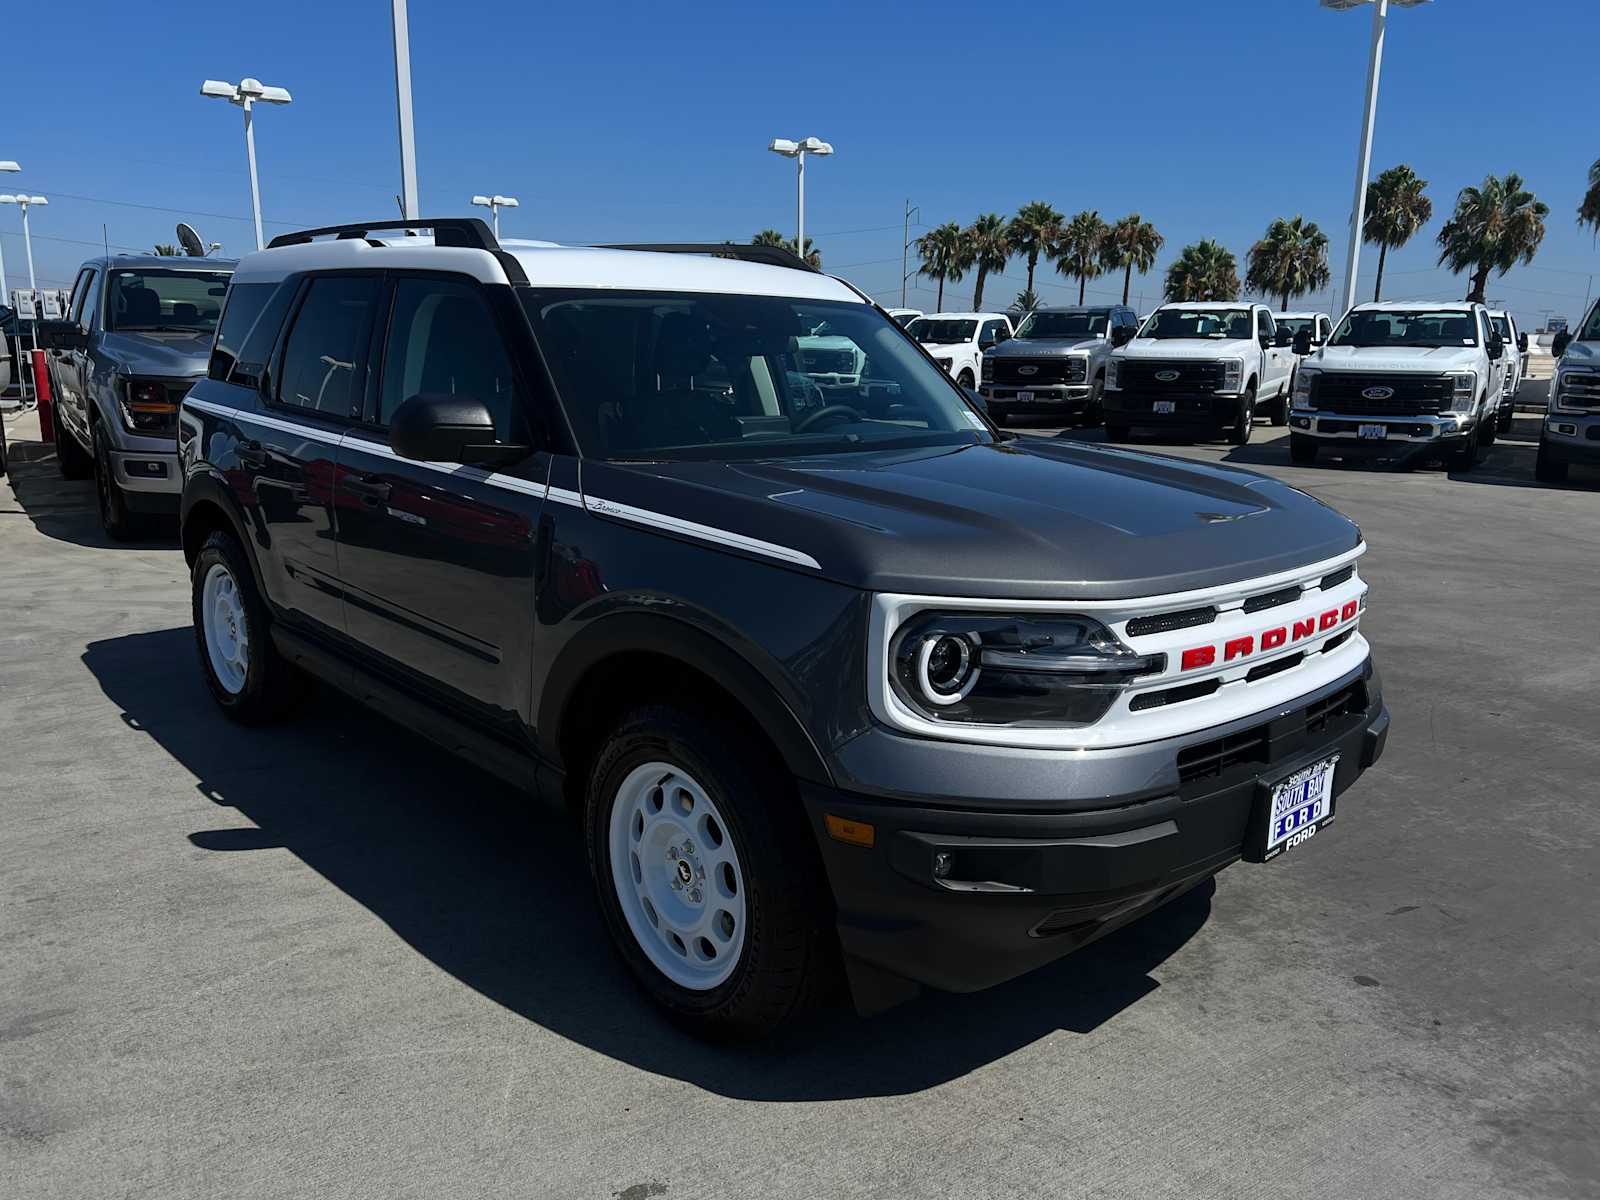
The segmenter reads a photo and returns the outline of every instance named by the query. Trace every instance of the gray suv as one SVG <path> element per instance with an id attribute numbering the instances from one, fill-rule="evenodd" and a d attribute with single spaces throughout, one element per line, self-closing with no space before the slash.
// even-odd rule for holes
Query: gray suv
<path id="1" fill-rule="evenodd" d="M 1130 340 L 1138 326 L 1138 317 L 1129 306 L 1044 306 L 1033 311 L 1023 321 L 1014 336 L 985 352 L 979 391 L 985 397 L 991 417 L 1002 422 L 1014 413 L 1036 413 L 1075 417 L 1090 425 L 1103 420 L 1102 398 L 1106 362 L 1112 349 Z"/>
<path id="2" fill-rule="evenodd" d="M 55 404 L 58 466 L 64 477 L 95 476 L 102 524 L 107 534 L 119 540 L 136 535 L 143 515 L 177 514 L 181 489 L 175 442 L 179 404 L 190 387 L 204 374 L 234 261 L 186 257 L 114 256 L 85 261 L 77 275 L 66 320 L 39 323 L 40 344 L 45 347 Z"/>

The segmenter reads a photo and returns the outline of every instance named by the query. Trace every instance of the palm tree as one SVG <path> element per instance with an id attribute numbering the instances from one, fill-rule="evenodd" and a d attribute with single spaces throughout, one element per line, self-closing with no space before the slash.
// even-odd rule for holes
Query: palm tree
<path id="1" fill-rule="evenodd" d="M 1589 225 L 1600 236 L 1600 159 L 1591 166 L 1588 175 L 1588 189 L 1578 211 L 1578 220 L 1580 225 Z"/>
<path id="2" fill-rule="evenodd" d="M 1039 299 L 1036 293 L 1029 288 L 1017 294 L 1014 303 L 1026 314 L 1031 312 L 1039 305 Z"/>
<path id="3" fill-rule="evenodd" d="M 943 311 L 943 289 L 946 281 L 959 282 L 970 264 L 966 256 L 966 246 L 960 226 L 954 222 L 948 222 L 932 229 L 917 240 L 916 247 L 922 262 L 917 274 L 938 280 L 938 296 L 936 311 Z"/>
<path id="4" fill-rule="evenodd" d="M 1240 288 L 1235 257 L 1214 240 L 1206 239 L 1183 248 L 1178 259 L 1168 267 L 1165 283 L 1165 293 L 1169 301 L 1235 300 Z"/>
<path id="5" fill-rule="evenodd" d="M 1363 226 L 1363 240 L 1380 248 L 1373 301 L 1380 300 L 1387 250 L 1404 246 L 1432 217 L 1433 205 L 1425 193 L 1427 181 L 1419 178 L 1408 165 L 1402 164 L 1386 170 L 1368 185 Z"/>
<path id="6" fill-rule="evenodd" d="M 773 246 L 788 250 L 792 253 L 797 252 L 795 239 L 786 237 L 778 231 L 769 228 L 762 231 L 751 239 L 751 244 L 759 246 Z M 820 270 L 822 260 L 820 252 L 815 248 L 813 240 L 807 236 L 805 261 L 814 268 Z"/>
<path id="7" fill-rule="evenodd" d="M 1314 222 L 1306 222 L 1301 215 L 1290 220 L 1276 219 L 1269 226 L 1264 237 L 1252 246 L 1248 256 L 1247 286 L 1264 294 L 1282 296 L 1281 310 L 1287 309 L 1291 298 L 1318 290 L 1328 285 L 1330 274 L 1327 261 L 1328 238 Z"/>
<path id="8" fill-rule="evenodd" d="M 154 251 L 155 256 L 170 257 L 182 256 L 182 251 L 178 246 L 170 244 L 155 244 Z"/>
<path id="9" fill-rule="evenodd" d="M 1530 264 L 1543 240 L 1549 208 L 1523 187 L 1524 180 L 1514 172 L 1502 177 L 1487 176 L 1481 187 L 1466 187 L 1459 193 L 1455 212 L 1438 234 L 1441 265 L 1448 264 L 1453 273 L 1471 271 L 1468 301 L 1484 302 L 1488 275 L 1496 269 L 1502 277 L 1519 261 Z"/>
<path id="10" fill-rule="evenodd" d="M 1013 252 L 1025 256 L 1027 264 L 1027 277 L 1026 294 L 1032 295 L 1034 291 L 1034 275 L 1040 254 L 1048 255 L 1053 244 L 1059 238 L 1064 217 L 1046 202 L 1031 202 L 1021 208 L 1009 223 L 1008 234 Z"/>
<path id="11" fill-rule="evenodd" d="M 1164 240 L 1152 224 L 1143 220 L 1139 214 L 1131 214 L 1112 224 L 1105 241 L 1104 265 L 1109 270 L 1124 269 L 1123 305 L 1128 303 L 1132 273 L 1137 269 L 1141 274 L 1151 269 Z"/>
<path id="12" fill-rule="evenodd" d="M 1078 279 L 1080 286 L 1078 302 L 1083 304 L 1087 280 L 1101 274 L 1104 269 L 1105 242 L 1110 230 L 1097 211 L 1082 211 L 1074 216 L 1062 232 L 1055 249 L 1056 269 L 1064 275 Z"/>
<path id="13" fill-rule="evenodd" d="M 987 213 L 980 216 L 962 233 L 969 265 L 977 267 L 973 305 L 974 311 L 981 311 L 985 281 L 989 272 L 1002 272 L 1012 253 L 1008 223 L 997 213 Z"/>

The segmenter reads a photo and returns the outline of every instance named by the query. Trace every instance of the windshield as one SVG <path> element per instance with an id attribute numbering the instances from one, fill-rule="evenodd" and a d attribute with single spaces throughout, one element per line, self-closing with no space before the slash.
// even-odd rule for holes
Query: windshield
<path id="1" fill-rule="evenodd" d="M 518 289 L 583 454 L 614 460 L 727 460 L 811 456 L 884 448 L 969 445 L 992 440 L 989 427 L 944 374 L 915 349 L 899 328 L 865 304 L 755 296 L 595 291 L 541 291 Z M 837 345 L 821 355 L 801 341 L 824 324 Z"/>
<path id="2" fill-rule="evenodd" d="M 1276 328 L 1281 331 L 1287 331 L 1292 338 L 1303 332 L 1309 332 L 1314 339 L 1316 335 L 1315 318 L 1297 318 L 1275 317 Z"/>
<path id="3" fill-rule="evenodd" d="M 1477 319 L 1472 312 L 1413 310 L 1364 310 L 1348 313 L 1329 341 L 1330 346 L 1368 347 L 1401 346 L 1432 348 L 1477 346 Z"/>
<path id="4" fill-rule="evenodd" d="M 129 269 L 110 272 L 106 319 L 106 328 L 124 331 L 178 331 L 210 334 L 215 330 L 230 276 L 228 272 L 207 272 L 158 269 Z"/>
<path id="5" fill-rule="evenodd" d="M 1109 320 L 1109 310 L 1063 312 L 1055 311 L 1037 311 L 1028 316 L 1015 336 L 1020 339 L 1060 339 L 1104 336 Z"/>
<path id="6" fill-rule="evenodd" d="M 924 344 L 943 344 L 970 342 L 976 333 L 977 320 L 943 320 L 927 318 L 917 318 L 906 327 L 911 336 Z"/>
<path id="7" fill-rule="evenodd" d="M 1143 338 L 1170 339 L 1185 339 L 1248 340 L 1253 336 L 1251 309 L 1194 309 L 1170 308 L 1157 310 L 1138 334 Z"/>
<path id="8" fill-rule="evenodd" d="M 1596 303 L 1590 312 L 1587 320 L 1579 332 L 1576 339 L 1582 341 L 1600 341 L 1600 303 Z"/>

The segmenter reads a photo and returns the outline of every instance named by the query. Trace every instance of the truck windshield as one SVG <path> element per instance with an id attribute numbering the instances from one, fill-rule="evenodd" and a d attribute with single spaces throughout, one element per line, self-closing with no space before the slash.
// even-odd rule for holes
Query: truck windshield
<path id="1" fill-rule="evenodd" d="M 123 269 L 110 272 L 106 314 L 106 328 L 121 331 L 173 331 L 211 334 L 215 331 L 230 276 L 228 272 L 151 269 Z"/>
<path id="2" fill-rule="evenodd" d="M 1365 310 L 1348 313 L 1328 343 L 1333 346 L 1366 347 L 1469 347 L 1478 345 L 1476 316 L 1471 312 L 1414 310 Z"/>
<path id="3" fill-rule="evenodd" d="M 973 339 L 978 323 L 972 320 L 938 320 L 920 317 L 906 327 L 909 334 L 923 344 L 946 344 L 967 342 Z"/>
<path id="4" fill-rule="evenodd" d="M 1246 308 L 1234 309 L 1202 309 L 1190 310 L 1172 308 L 1158 310 L 1146 323 L 1138 335 L 1143 338 L 1168 339 L 1189 339 L 1246 340 L 1252 337 L 1251 310 Z"/>
<path id="5" fill-rule="evenodd" d="M 777 459 L 885 449 L 974 445 L 995 440 L 990 427 L 943 372 L 917 351 L 901 329 L 866 304 L 758 296 L 520 288 L 518 292 L 551 371 L 561 403 L 584 455 L 628 461 Z M 834 348 L 824 363 L 805 341 L 824 323 Z M 848 354 L 852 369 L 842 372 L 830 355 Z"/>
<path id="6" fill-rule="evenodd" d="M 1036 311 L 1026 318 L 1015 336 L 1019 339 L 1056 339 L 1098 337 L 1105 334 L 1109 320 L 1109 310 L 1072 312 Z"/>

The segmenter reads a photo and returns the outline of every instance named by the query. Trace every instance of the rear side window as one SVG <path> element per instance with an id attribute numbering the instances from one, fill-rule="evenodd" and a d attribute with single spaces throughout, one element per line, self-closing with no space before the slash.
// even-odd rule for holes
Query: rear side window
<path id="1" fill-rule="evenodd" d="M 380 395 L 379 422 L 387 427 L 402 402 L 422 393 L 470 396 L 481 401 L 494 418 L 497 437 L 504 441 L 510 436 L 515 394 L 512 362 L 497 324 L 480 290 L 472 284 L 447 280 L 402 277 L 397 280 L 384 360 L 384 375 Z"/>
<path id="2" fill-rule="evenodd" d="M 293 288 L 272 283 L 234 285 L 230 288 L 208 368 L 208 377 L 219 382 L 229 382 L 245 386 L 257 386 L 261 380 Z"/>
<path id="3" fill-rule="evenodd" d="M 381 288 L 376 276 L 336 275 L 313 278 L 284 345 L 277 398 L 283 405 L 342 419 L 359 415 L 366 361 L 366 349 Z"/>

